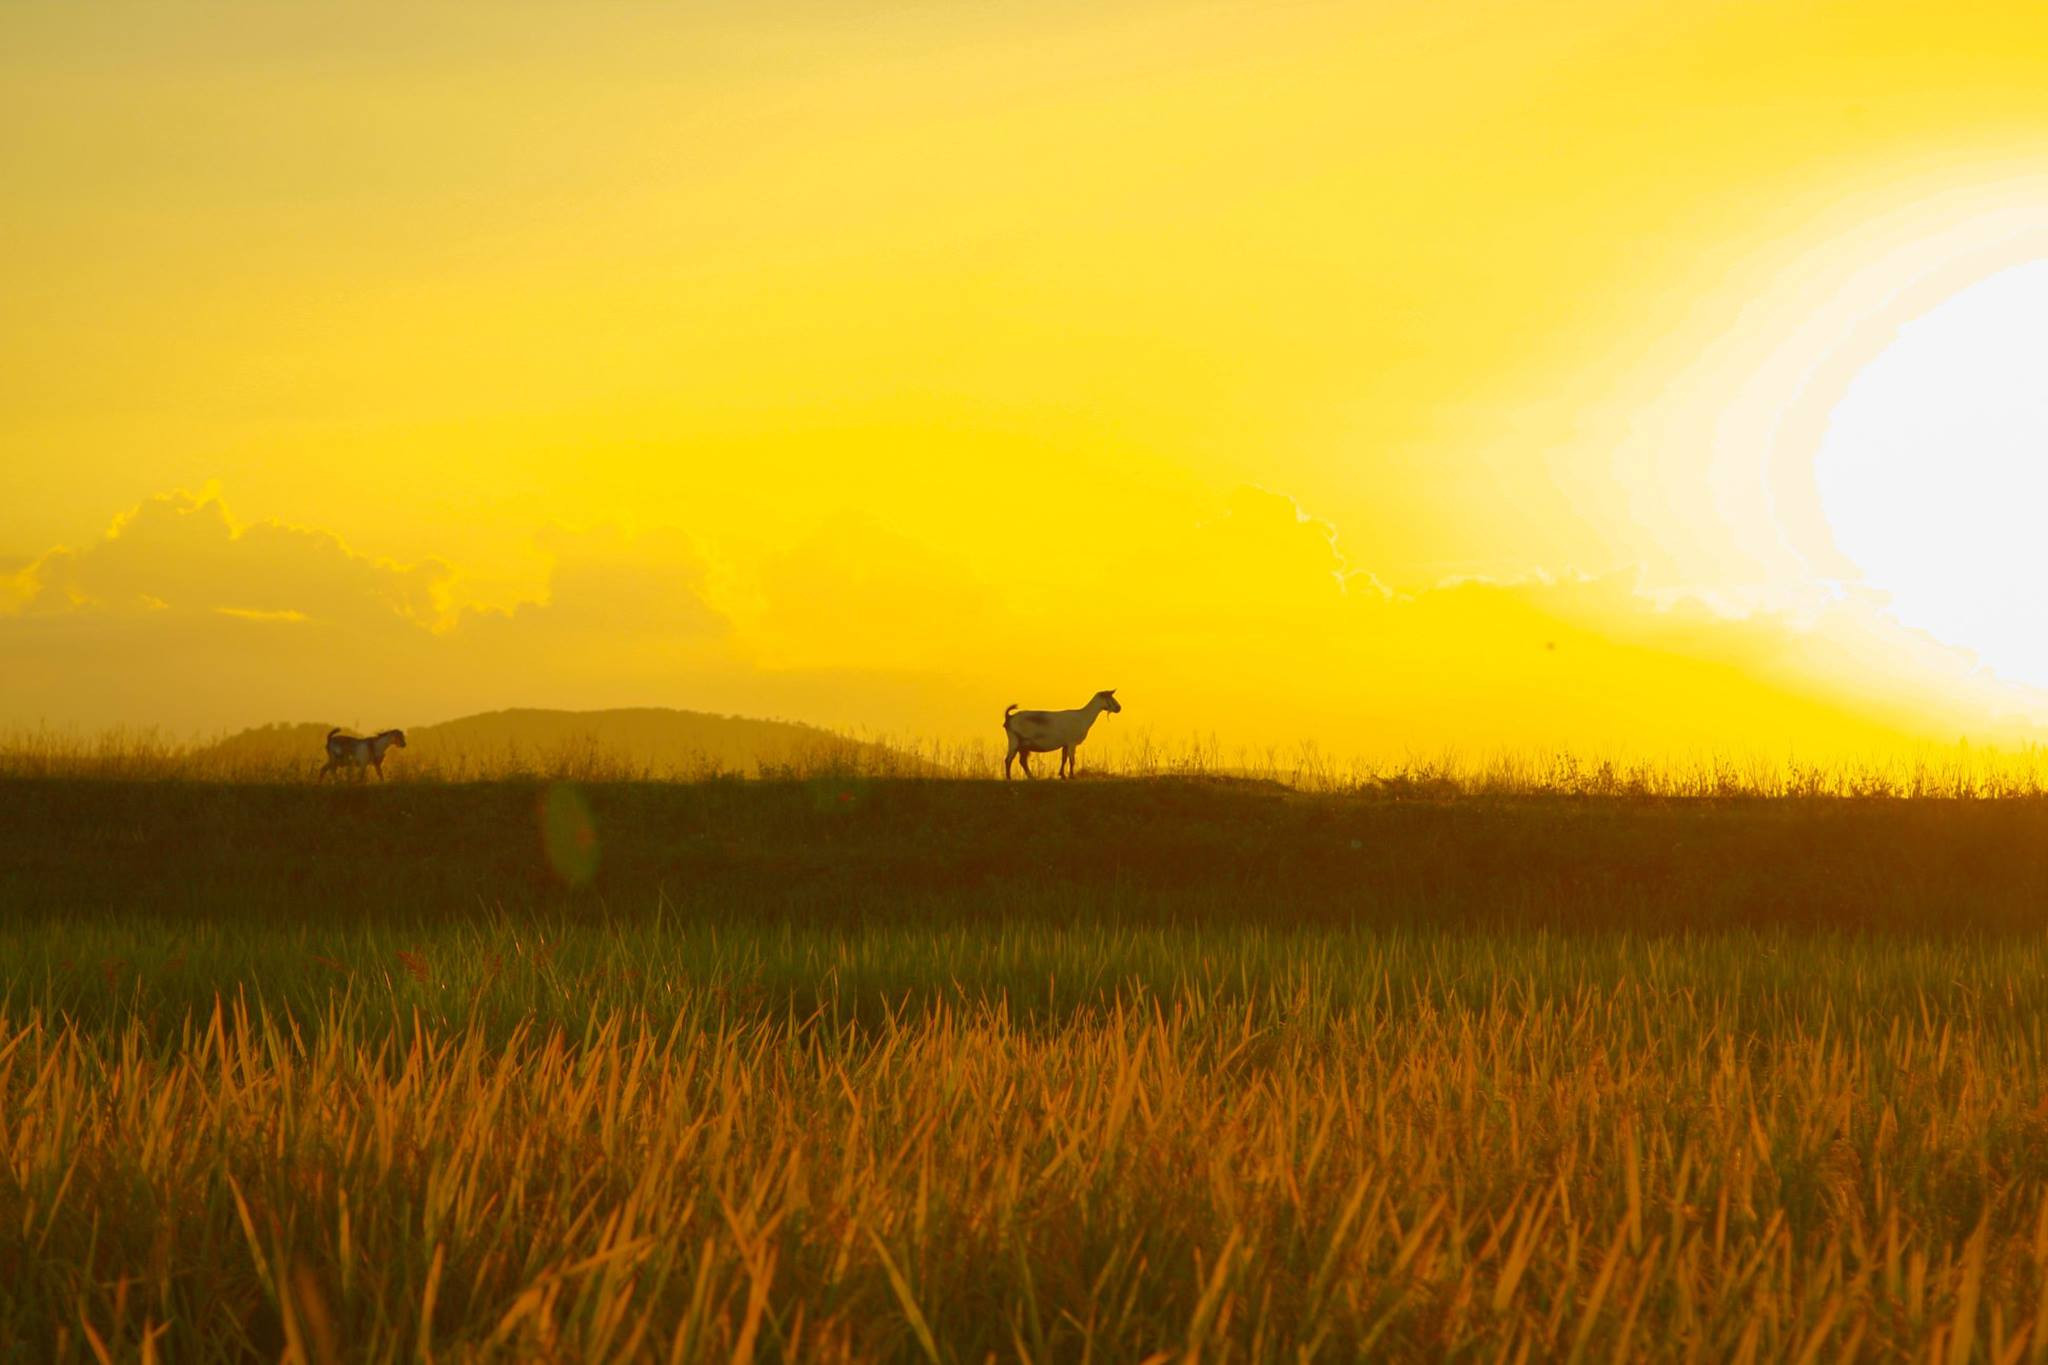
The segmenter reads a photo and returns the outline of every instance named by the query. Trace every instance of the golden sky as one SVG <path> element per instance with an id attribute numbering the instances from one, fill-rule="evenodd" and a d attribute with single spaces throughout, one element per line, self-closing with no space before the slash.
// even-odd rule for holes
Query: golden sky
<path id="1" fill-rule="evenodd" d="M 506 705 L 677 705 L 933 736 L 993 734 L 1003 705 L 1069 706 L 1114 685 L 1133 734 L 1366 751 L 1876 747 L 1907 737 L 2017 737 L 2047 718 L 2048 656 L 2031 651 L 2024 507 L 2048 456 L 2048 347 L 2026 321 L 2048 242 L 2048 6 L 2031 3 L 776 4 L 494 4 L 424 6 L 8 4 L 0 24 L 0 723 L 216 729 L 285 718 L 405 725 Z"/>

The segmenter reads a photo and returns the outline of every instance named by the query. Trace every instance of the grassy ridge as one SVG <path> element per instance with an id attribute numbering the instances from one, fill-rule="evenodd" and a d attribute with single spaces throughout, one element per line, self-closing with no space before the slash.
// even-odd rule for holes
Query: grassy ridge
<path id="1" fill-rule="evenodd" d="M 1518 1359 L 2023 1359 L 2048 1357 L 2048 945 L 2038 933 L 2048 806 L 2033 802 L 1383 800 L 1212 782 L 1017 784 L 833 781 L 589 786 L 570 799 L 536 783 L 341 788 L 41 782 L 0 785 L 0 1339 L 9 1359 L 898 1359 Z"/>
<path id="2" fill-rule="evenodd" d="M 1735 925 L 1831 929 L 2033 930 L 2048 899 L 2048 801 L 1522 798 L 1411 800 L 1292 793 L 1275 784 L 1198 780 L 1036 784 L 834 778 L 798 782 L 618 783 L 562 788 L 534 782 L 333 787 L 76 781 L 0 781 L 0 902 L 15 912 L 71 918 L 121 911 L 229 922 L 282 914 L 303 925 L 471 918 L 481 912 L 641 919 L 664 907 L 687 921 L 949 924 L 981 918 L 1114 916 L 1119 923 L 1380 924 L 1682 930 Z M 553 858 L 543 815 L 550 792 L 559 793 Z"/>

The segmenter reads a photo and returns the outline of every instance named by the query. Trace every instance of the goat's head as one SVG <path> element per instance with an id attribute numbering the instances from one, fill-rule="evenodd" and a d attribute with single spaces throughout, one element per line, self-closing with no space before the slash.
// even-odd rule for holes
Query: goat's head
<path id="1" fill-rule="evenodd" d="M 404 731 L 400 730 L 395 730 L 391 732 L 393 739 L 393 743 L 398 747 L 402 748 L 407 747 L 407 741 Z"/>
<path id="2" fill-rule="evenodd" d="M 1096 694 L 1095 701 L 1100 704 L 1101 708 L 1111 713 L 1120 713 L 1122 707 L 1115 697 L 1113 689 L 1106 689 Z"/>

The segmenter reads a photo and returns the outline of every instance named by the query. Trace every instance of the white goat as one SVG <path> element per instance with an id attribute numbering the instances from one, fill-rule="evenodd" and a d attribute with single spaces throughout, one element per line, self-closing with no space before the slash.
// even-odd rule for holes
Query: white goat
<path id="1" fill-rule="evenodd" d="M 325 742 L 327 762 L 318 775 L 323 779 L 328 772 L 345 767 L 352 767 L 360 771 L 374 766 L 381 781 L 382 777 L 381 764 L 389 747 L 406 748 L 406 739 L 403 730 L 388 730 L 370 738 L 344 736 L 339 727 L 329 731 Z"/>
<path id="2" fill-rule="evenodd" d="M 1071 777 L 1075 767 L 1075 750 L 1086 737 L 1096 717 L 1103 712 L 1118 713 L 1122 708 L 1115 698 L 1113 688 L 1096 693 L 1084 707 L 1058 711 L 1020 711 L 1014 703 L 1006 711 L 1002 724 L 1009 742 L 1004 764 L 1005 781 L 1010 779 L 1012 761 L 1021 762 L 1027 779 L 1035 776 L 1029 768 L 1029 754 L 1061 750 L 1060 776 Z"/>

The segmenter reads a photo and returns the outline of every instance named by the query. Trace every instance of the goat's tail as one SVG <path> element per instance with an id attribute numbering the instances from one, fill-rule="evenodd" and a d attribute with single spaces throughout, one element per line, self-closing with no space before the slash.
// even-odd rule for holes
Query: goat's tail
<path id="1" fill-rule="evenodd" d="M 342 732 L 342 727 L 335 727 L 327 733 L 326 739 L 329 743 L 338 735 Z"/>
<path id="2" fill-rule="evenodd" d="M 1019 709 L 1018 704 L 1013 703 L 1009 705 L 1004 714 L 1003 723 L 1003 729 L 1008 730 L 1011 715 Z"/>

